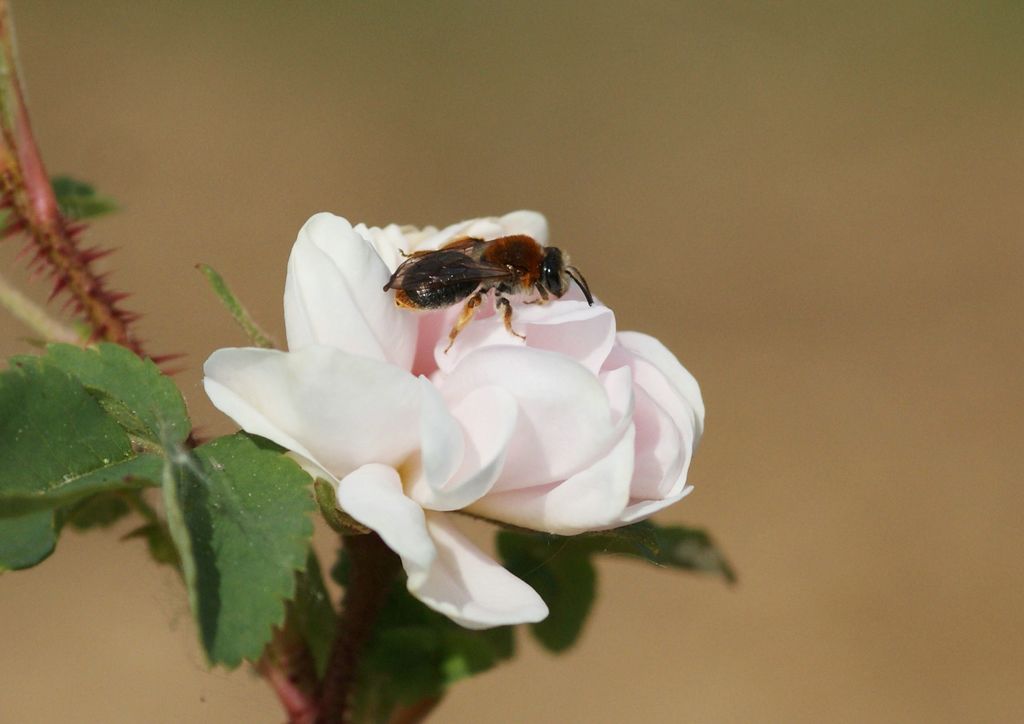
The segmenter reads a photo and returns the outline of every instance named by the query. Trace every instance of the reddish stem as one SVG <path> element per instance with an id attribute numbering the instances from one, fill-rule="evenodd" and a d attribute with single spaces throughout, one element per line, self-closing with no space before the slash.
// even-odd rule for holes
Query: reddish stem
<path id="1" fill-rule="evenodd" d="M 33 133 L 19 77 L 12 20 L 8 0 L 0 0 L 0 52 L 3 56 L 0 71 L 0 207 L 8 211 L 7 227 L 0 230 L 0 240 L 16 232 L 25 232 L 36 250 L 32 264 L 48 267 L 54 280 L 53 297 L 62 292 L 69 294 L 74 308 L 88 323 L 93 339 L 117 343 L 142 356 L 147 356 L 141 343 L 130 328 L 137 315 L 120 308 L 119 302 L 128 295 L 108 290 L 101 275 L 93 269 L 93 262 L 109 253 L 99 249 L 81 249 L 76 238 L 85 227 L 81 224 L 72 224 L 61 213 Z M 273 658 L 267 657 L 257 667 L 277 694 L 289 717 L 290 724 L 312 724 L 316 714 L 315 698 L 301 686 L 309 678 L 293 657 Z M 153 357 L 158 364 L 175 356 Z M 189 436 L 190 447 L 196 444 L 195 437 Z M 305 688 L 312 689 L 316 685 L 307 683 Z"/>
<path id="2" fill-rule="evenodd" d="M 54 294 L 67 289 L 77 309 L 87 321 L 95 338 L 118 343 L 144 356 L 141 344 L 128 327 L 135 316 L 118 307 L 118 302 L 126 296 L 106 289 L 102 277 L 93 270 L 92 263 L 97 257 L 97 253 L 80 249 L 75 238 L 81 227 L 73 228 L 61 214 L 33 134 L 19 78 L 11 17 L 7 0 L 0 0 L 0 43 L 2 47 L 4 76 L 0 84 L 0 190 L 11 217 L 6 233 L 25 230 L 36 249 L 35 262 L 48 266 L 55 280 Z"/>
<path id="3" fill-rule="evenodd" d="M 410 705 L 397 707 L 390 717 L 388 724 L 419 724 L 425 720 L 434 711 L 441 701 L 440 697 L 431 697 L 419 701 Z"/>
<path id="4" fill-rule="evenodd" d="M 398 558 L 377 535 L 372 534 L 346 535 L 344 539 L 351 566 L 338 625 L 321 691 L 317 724 L 345 724 L 353 719 L 352 707 L 356 684 L 360 654 L 369 640 L 378 614 L 386 598 L 399 566 Z"/>
<path id="5" fill-rule="evenodd" d="M 317 713 L 317 705 L 315 699 L 303 685 L 294 671 L 287 662 L 274 661 L 266 655 L 256 667 L 259 672 L 275 692 L 288 718 L 288 724 L 314 724 Z"/>

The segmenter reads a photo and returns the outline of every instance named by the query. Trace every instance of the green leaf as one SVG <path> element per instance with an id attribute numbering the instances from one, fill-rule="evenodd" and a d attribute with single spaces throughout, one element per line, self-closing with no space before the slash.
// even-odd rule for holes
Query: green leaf
<path id="1" fill-rule="evenodd" d="M 159 522 L 151 522 L 135 529 L 123 536 L 122 540 L 126 540 L 139 538 L 145 541 L 151 557 L 158 563 L 181 569 L 181 561 L 167 525 Z"/>
<path id="2" fill-rule="evenodd" d="M 54 513 L 47 511 L 10 518 L 0 518 L 0 571 L 24 569 L 38 564 L 52 553 L 55 547 L 57 534 L 55 528 Z"/>
<path id="3" fill-rule="evenodd" d="M 313 526 L 308 514 L 315 508 L 307 488 L 310 480 L 300 467 L 267 441 L 240 433 L 212 441 L 191 453 L 179 447 L 170 451 L 164 471 L 164 497 L 170 531 L 181 559 L 192 609 L 199 626 L 200 638 L 210 663 L 236 667 L 244 659 L 257 660 L 276 626 L 284 621 L 285 601 L 293 596 L 296 571 L 304 566 Z"/>
<path id="4" fill-rule="evenodd" d="M 322 677 L 326 669 L 332 643 L 334 638 L 337 616 L 325 586 L 319 561 L 314 551 L 309 550 L 305 571 L 298 573 L 296 577 L 296 591 L 294 600 L 289 607 L 290 618 L 305 642 L 313 658 L 318 677 Z"/>
<path id="5" fill-rule="evenodd" d="M 334 531 L 345 534 L 368 534 L 371 530 L 361 524 L 349 515 L 338 508 L 334 485 L 321 478 L 315 478 L 314 483 L 314 496 L 321 513 L 328 524 Z"/>
<path id="6" fill-rule="evenodd" d="M 65 511 L 65 524 L 83 531 L 95 528 L 106 528 L 115 523 L 133 510 L 125 498 L 118 492 L 104 492 L 81 500 Z"/>
<path id="7" fill-rule="evenodd" d="M 659 555 L 660 549 L 659 528 L 648 520 L 635 524 L 607 530 L 584 533 L 576 540 L 576 545 L 583 549 L 599 553 L 619 553 L 653 558 Z"/>
<path id="8" fill-rule="evenodd" d="M 10 369 L 0 375 L 0 567 L 21 568 L 37 563 L 52 552 L 62 521 L 81 528 L 109 524 L 126 512 L 125 500 L 103 494 L 151 485 L 162 474 L 162 457 L 148 450 L 155 448 L 156 428 L 162 428 L 173 440 L 184 439 L 190 429 L 182 400 L 175 387 L 150 364 L 117 345 L 102 345 L 92 352 L 67 345 L 53 345 L 46 356 L 13 358 Z"/>
<path id="9" fill-rule="evenodd" d="M 385 639 L 393 635 L 404 637 L 406 632 L 415 629 L 429 632 L 438 654 L 435 673 L 442 688 L 433 693 L 441 693 L 444 687 L 466 676 L 484 671 L 514 653 L 513 627 L 499 627 L 481 630 L 466 629 L 445 616 L 429 608 L 409 593 L 404 581 L 397 581 L 376 621 L 374 640 Z M 402 662 L 395 659 L 394 664 L 401 675 Z M 415 701 L 414 697 L 405 699 L 404 703 Z"/>
<path id="10" fill-rule="evenodd" d="M 32 490 L 21 490 L 9 488 L 0 491 L 0 518 L 69 505 L 92 495 L 109 491 L 138 489 L 155 485 L 154 481 L 159 480 L 163 464 L 161 455 L 145 454 L 98 467 L 82 474 L 67 473 L 43 486 Z"/>
<path id="11" fill-rule="evenodd" d="M 50 180 L 62 215 L 71 220 L 80 220 L 100 216 L 118 209 L 112 199 L 98 194 L 91 185 L 62 174 Z"/>
<path id="12" fill-rule="evenodd" d="M 657 565 L 691 571 L 720 575 L 729 583 L 736 582 L 736 575 L 734 570 L 706 531 L 682 526 L 661 527 L 647 520 L 620 529 L 585 535 L 579 538 L 579 544 L 582 549 L 592 553 L 635 556 Z"/>
<path id="13" fill-rule="evenodd" d="M 214 292 L 255 347 L 274 348 L 275 344 L 270 336 L 252 319 L 250 314 L 233 293 L 221 275 L 209 265 L 199 263 L 196 268 L 204 274 Z"/>
<path id="14" fill-rule="evenodd" d="M 106 490 L 144 485 L 159 472 L 156 455 L 137 456 L 129 436 L 103 409 L 94 397 L 76 380 L 64 371 L 37 358 L 21 358 L 14 361 L 12 368 L 0 374 L 0 517 L 7 517 L 72 503 L 81 498 Z"/>
<path id="15" fill-rule="evenodd" d="M 409 594 L 403 581 L 398 581 L 393 587 L 375 623 L 373 634 L 363 654 L 356 706 L 359 721 L 387 722 L 396 706 L 408 706 L 425 699 L 443 696 L 447 687 L 459 680 L 487 670 L 514 654 L 514 632 L 511 626 L 484 630 L 466 629 L 427 607 Z M 343 562 L 337 571 L 343 573 L 345 566 Z"/>
<path id="16" fill-rule="evenodd" d="M 547 618 L 531 626 L 531 632 L 545 648 L 557 654 L 571 647 L 579 637 L 596 595 L 596 574 L 592 557 L 599 555 L 620 555 L 636 557 L 659 566 L 721 575 L 730 583 L 735 581 L 736 574 L 705 531 L 678 526 L 664 527 L 647 521 L 616 529 L 565 537 L 536 533 L 502 530 L 497 535 L 497 548 L 506 568 L 533 587 L 547 603 L 550 612 Z"/>
<path id="17" fill-rule="evenodd" d="M 175 443 L 185 440 L 191 428 L 184 401 L 175 384 L 150 360 L 143 360 L 125 347 L 109 343 L 101 343 L 94 348 L 84 349 L 69 344 L 50 344 L 43 360 L 75 377 L 101 404 L 116 421 L 133 435 L 156 446 L 164 437 Z"/>
<path id="18" fill-rule="evenodd" d="M 447 624 L 442 634 L 443 651 L 442 664 L 445 685 L 449 686 L 458 681 L 486 671 L 499 663 L 513 656 L 515 646 L 513 626 L 506 626 L 483 630 L 472 630 L 464 628 L 445 618 Z"/>
<path id="19" fill-rule="evenodd" d="M 500 531 L 497 537 L 497 547 L 507 569 L 533 587 L 549 606 L 549 617 L 531 626 L 531 632 L 545 648 L 556 653 L 566 650 L 575 643 L 591 610 L 596 593 L 596 574 L 587 550 L 574 546 L 575 539 Z"/>

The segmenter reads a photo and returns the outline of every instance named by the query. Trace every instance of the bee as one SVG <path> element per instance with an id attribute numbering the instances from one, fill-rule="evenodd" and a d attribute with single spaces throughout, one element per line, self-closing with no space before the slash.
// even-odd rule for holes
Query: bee
<path id="1" fill-rule="evenodd" d="M 568 264 L 568 257 L 557 247 L 544 247 L 528 235 L 510 235 L 487 241 L 475 238 L 465 238 L 452 241 L 439 249 L 410 253 L 383 287 L 384 291 L 395 289 L 395 304 L 401 307 L 419 310 L 441 309 L 465 301 L 460 315 L 450 331 L 446 353 L 458 335 L 472 319 L 483 298 L 490 290 L 494 289 L 496 309 L 502 312 L 506 330 L 512 335 L 526 339 L 512 328 L 512 308 L 509 296 L 536 293 L 540 296 L 534 302 L 545 303 L 552 295 L 558 299 L 568 291 L 570 279 L 578 285 L 591 306 L 594 302 L 588 284 L 578 269 Z"/>

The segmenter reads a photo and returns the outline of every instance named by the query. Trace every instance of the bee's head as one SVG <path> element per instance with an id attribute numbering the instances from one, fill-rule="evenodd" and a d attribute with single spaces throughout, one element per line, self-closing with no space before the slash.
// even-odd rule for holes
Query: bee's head
<path id="1" fill-rule="evenodd" d="M 546 247 L 542 261 L 540 273 L 540 284 L 549 292 L 560 299 L 568 290 L 570 278 L 576 282 L 584 294 L 589 304 L 593 305 L 593 298 L 585 279 L 575 267 L 566 266 L 566 259 L 561 250 L 555 247 Z"/>
<path id="2" fill-rule="evenodd" d="M 553 247 L 547 247 L 544 252 L 540 272 L 540 283 L 547 291 L 557 297 L 562 297 L 568 289 L 568 279 L 566 274 L 563 255 L 560 249 Z"/>

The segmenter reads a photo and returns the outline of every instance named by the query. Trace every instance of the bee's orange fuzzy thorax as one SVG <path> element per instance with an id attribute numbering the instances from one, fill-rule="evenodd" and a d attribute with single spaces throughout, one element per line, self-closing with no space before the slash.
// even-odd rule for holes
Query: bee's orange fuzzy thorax
<path id="1" fill-rule="evenodd" d="M 523 290 L 531 289 L 539 280 L 539 274 L 543 257 L 543 247 L 532 238 L 525 235 L 514 235 L 492 240 L 485 249 L 481 257 L 485 261 L 510 267 L 515 268 L 518 285 Z"/>

